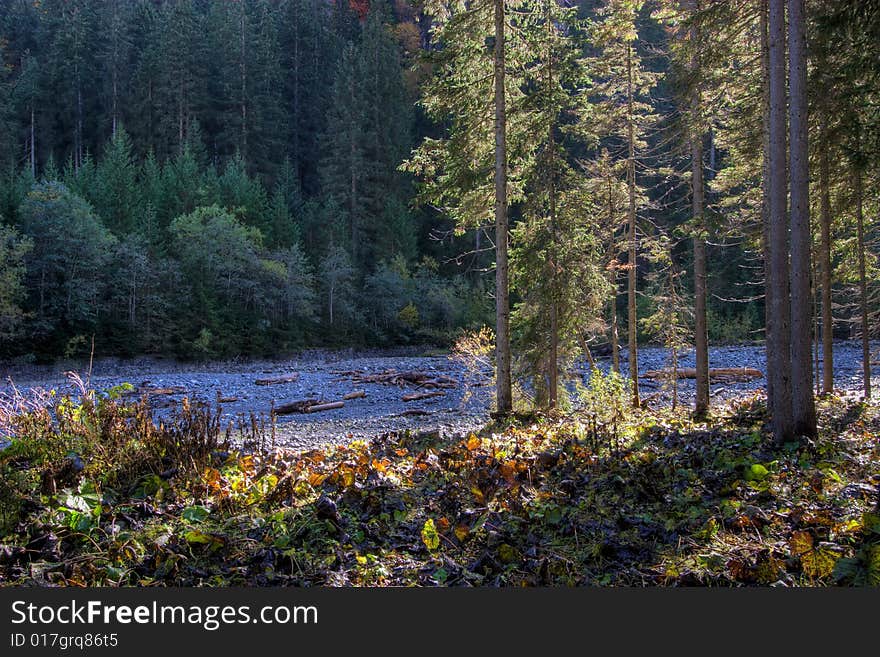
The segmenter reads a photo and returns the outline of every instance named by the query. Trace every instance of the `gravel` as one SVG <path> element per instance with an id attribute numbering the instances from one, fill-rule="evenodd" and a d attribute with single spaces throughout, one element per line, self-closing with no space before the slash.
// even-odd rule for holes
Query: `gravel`
<path id="1" fill-rule="evenodd" d="M 312 397 L 331 402 L 356 389 L 364 389 L 367 397 L 346 401 L 343 408 L 319 413 L 278 416 L 276 426 L 276 445 L 305 450 L 323 444 L 367 438 L 390 431 L 436 431 L 446 435 L 458 435 L 477 429 L 488 421 L 488 410 L 494 397 L 492 388 L 459 386 L 440 397 L 411 402 L 402 402 L 402 396 L 415 389 L 375 384 L 356 384 L 338 372 L 352 370 L 377 373 L 387 370 L 419 370 L 462 380 L 465 374 L 461 365 L 448 357 L 399 350 L 394 352 L 359 354 L 352 352 L 310 352 L 292 359 L 268 362 L 185 364 L 149 358 L 133 360 L 106 359 L 94 364 L 90 385 L 100 391 L 127 382 L 139 387 L 183 387 L 187 392 L 160 399 L 177 401 L 184 396 L 213 403 L 220 397 L 238 399 L 221 405 L 224 421 L 246 420 L 253 414 L 267 418 L 273 404 Z M 56 390 L 59 394 L 76 392 L 64 372 L 69 366 L 18 366 L 1 368 L 0 395 L 12 393 L 12 384 L 24 394 L 33 389 Z M 861 346 L 855 342 L 835 343 L 835 386 L 850 395 L 861 393 Z M 765 371 L 764 349 L 760 346 L 729 346 L 710 349 L 711 367 L 751 367 Z M 745 383 L 712 385 L 713 400 L 729 399 L 764 387 L 764 378 Z M 659 369 L 667 365 L 668 351 L 654 347 L 644 347 L 639 350 L 640 370 Z M 652 403 L 667 404 L 671 397 L 661 383 L 641 379 L 642 397 L 656 394 Z M 296 382 L 264 386 L 255 385 L 255 379 L 294 373 L 300 373 Z M 694 381 L 679 381 L 679 402 L 685 405 L 693 403 Z M 693 350 L 680 353 L 680 367 L 694 367 Z M 399 414 L 416 408 L 426 415 L 404 416 Z M 609 370 L 608 358 L 597 360 L 601 369 Z M 621 351 L 621 362 L 626 376 L 626 350 Z M 588 370 L 582 363 L 577 369 L 584 377 Z M 876 352 L 880 344 L 873 344 L 872 351 Z"/>

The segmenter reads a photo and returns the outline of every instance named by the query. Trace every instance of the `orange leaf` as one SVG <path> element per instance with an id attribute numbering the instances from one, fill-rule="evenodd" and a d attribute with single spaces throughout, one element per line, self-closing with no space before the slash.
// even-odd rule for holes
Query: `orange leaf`
<path id="1" fill-rule="evenodd" d="M 436 524 L 439 531 L 444 532 L 448 531 L 450 527 L 450 522 L 447 517 L 442 517 L 438 519 Z"/>
<path id="2" fill-rule="evenodd" d="M 466 525 L 462 524 L 458 524 L 455 528 L 454 532 L 459 541 L 463 541 L 467 537 L 470 532 L 470 528 Z"/>
<path id="3" fill-rule="evenodd" d="M 218 470 L 209 467 L 205 469 L 204 477 L 206 485 L 212 492 L 219 492 L 222 487 L 222 476 Z"/>
<path id="4" fill-rule="evenodd" d="M 510 485 L 516 483 L 517 473 L 516 461 L 506 461 L 508 462 L 502 463 L 499 470 L 501 475 Z"/>
<path id="5" fill-rule="evenodd" d="M 467 441 L 466 446 L 469 451 L 475 451 L 481 447 L 482 441 L 475 434 L 471 434 Z"/>

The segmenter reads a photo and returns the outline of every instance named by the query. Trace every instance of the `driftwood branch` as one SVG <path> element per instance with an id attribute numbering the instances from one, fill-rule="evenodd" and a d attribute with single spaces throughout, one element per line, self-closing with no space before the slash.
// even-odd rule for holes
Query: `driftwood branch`
<path id="1" fill-rule="evenodd" d="M 320 400 L 312 398 L 293 401 L 275 406 L 274 411 L 276 414 L 283 415 L 295 413 L 305 413 L 309 407 L 318 404 Z"/>
<path id="2" fill-rule="evenodd" d="M 260 378 L 253 381 L 257 385 L 269 385 L 289 383 L 297 381 L 299 377 L 298 373 L 289 374 L 277 377 L 265 378 Z"/>
<path id="3" fill-rule="evenodd" d="M 318 412 L 336 409 L 341 408 L 345 405 L 343 401 L 338 401 L 326 403 L 313 405 L 308 407 L 305 412 L 310 413 Z"/>
<path id="4" fill-rule="evenodd" d="M 759 370 L 752 368 L 743 367 L 741 368 L 710 368 L 709 373 L 710 381 L 717 383 L 747 382 L 759 378 L 763 378 L 764 374 Z M 696 379 L 696 372 L 695 368 L 680 368 L 676 371 L 671 369 L 655 370 L 646 371 L 641 378 L 654 379 L 671 379 L 676 373 L 678 379 Z"/>
<path id="5" fill-rule="evenodd" d="M 387 370 L 382 372 L 370 374 L 358 371 L 338 372 L 341 377 L 349 378 L 352 382 L 361 384 L 368 383 L 403 386 L 410 385 L 420 388 L 435 389 L 448 389 L 457 387 L 457 381 L 450 377 L 433 373 L 414 371 L 407 371 Z"/>
<path id="6" fill-rule="evenodd" d="M 443 397 L 446 393 L 439 391 L 431 391 L 433 392 L 416 393 L 408 394 L 403 396 L 402 399 L 404 402 L 408 402 L 426 399 L 436 397 Z"/>

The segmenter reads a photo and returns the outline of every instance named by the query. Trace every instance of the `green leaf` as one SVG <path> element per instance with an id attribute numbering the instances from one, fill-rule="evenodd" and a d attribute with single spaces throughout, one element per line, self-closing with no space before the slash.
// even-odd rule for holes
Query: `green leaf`
<path id="1" fill-rule="evenodd" d="M 208 509 L 203 506 L 191 506 L 184 509 L 181 514 L 182 519 L 191 522 L 195 522 L 197 523 L 202 522 L 209 516 L 210 512 Z"/>
<path id="2" fill-rule="evenodd" d="M 186 531 L 184 535 L 185 540 L 189 543 L 194 544 L 209 544 L 213 542 L 213 538 L 210 534 L 197 530 Z"/>
<path id="3" fill-rule="evenodd" d="M 760 481 L 767 477 L 769 473 L 768 469 L 760 463 L 756 463 L 751 465 L 745 472 L 745 478 L 749 481 Z"/>

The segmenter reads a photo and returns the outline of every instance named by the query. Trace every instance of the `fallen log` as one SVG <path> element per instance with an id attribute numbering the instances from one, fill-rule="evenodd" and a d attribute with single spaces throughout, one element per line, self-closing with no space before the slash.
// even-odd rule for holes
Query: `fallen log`
<path id="1" fill-rule="evenodd" d="M 279 377 L 263 378 L 257 379 L 253 382 L 257 385 L 269 385 L 289 383 L 297 381 L 299 377 L 299 373 L 295 373 L 291 374 L 285 375 Z"/>
<path id="2" fill-rule="evenodd" d="M 741 368 L 710 368 L 709 373 L 710 381 L 718 383 L 746 382 L 758 378 L 763 378 L 764 374 L 759 370 L 752 368 L 743 367 Z M 643 379 L 669 379 L 673 377 L 674 370 L 669 369 L 661 370 L 650 370 L 641 375 Z M 696 379 L 696 368 L 679 368 L 676 373 L 678 379 Z"/>
<path id="3" fill-rule="evenodd" d="M 359 376 L 364 374 L 364 370 L 360 369 L 356 369 L 354 370 L 331 370 L 330 373 L 340 377 L 350 377 Z"/>
<path id="4" fill-rule="evenodd" d="M 236 402 L 238 401 L 238 397 L 234 396 L 223 397 L 219 396 L 217 398 L 217 403 L 221 404 L 226 403 L 231 403 Z"/>
<path id="5" fill-rule="evenodd" d="M 320 402 L 318 399 L 311 398 L 307 399 L 298 400 L 278 405 L 274 407 L 274 413 L 282 415 L 296 413 L 305 413 L 309 407 L 316 405 Z"/>
<path id="6" fill-rule="evenodd" d="M 361 372 L 347 372 L 342 374 L 355 383 L 371 383 L 387 385 L 396 385 L 400 386 L 411 385 L 424 388 L 453 388 L 457 386 L 457 380 L 447 376 L 417 371 L 406 371 L 386 370 L 379 373 L 368 374 Z"/>
<path id="7" fill-rule="evenodd" d="M 366 397 L 366 390 L 356 390 L 347 394 L 342 397 L 343 400 L 349 400 Z"/>
<path id="8" fill-rule="evenodd" d="M 169 386 L 171 387 L 159 388 L 153 388 L 143 391 L 149 396 L 164 396 L 169 395 L 184 394 L 187 389 L 183 386 Z"/>
<path id="9" fill-rule="evenodd" d="M 344 402 L 342 401 L 333 402 L 313 405 L 308 407 L 305 412 L 310 413 L 318 412 L 336 409 L 344 407 Z"/>
<path id="10" fill-rule="evenodd" d="M 182 394 L 186 393 L 186 388 L 182 386 L 171 386 L 162 388 L 142 387 L 129 391 L 127 395 L 136 396 L 145 396 L 150 397 Z"/>
<path id="11" fill-rule="evenodd" d="M 446 392 L 436 391 L 431 391 L 433 392 L 415 393 L 405 395 L 401 398 L 404 402 L 408 402 L 420 400 L 430 398 L 437 397 L 441 397 L 445 396 Z"/>

